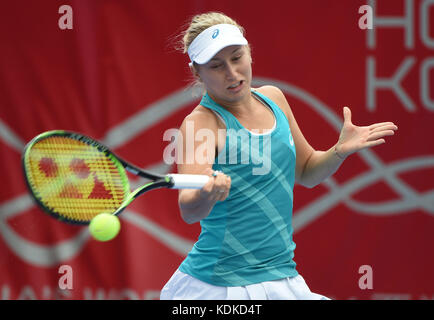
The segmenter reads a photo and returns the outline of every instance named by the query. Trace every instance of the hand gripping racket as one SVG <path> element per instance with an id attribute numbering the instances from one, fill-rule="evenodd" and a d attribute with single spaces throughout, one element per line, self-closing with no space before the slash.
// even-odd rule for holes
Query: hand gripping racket
<path id="1" fill-rule="evenodd" d="M 120 214 L 135 198 L 148 191 L 158 188 L 187 189 L 201 189 L 210 178 L 205 175 L 173 174 L 161 175 L 143 170 L 129 163 L 117 156 L 105 146 L 91 138 L 77 133 L 57 130 L 43 133 L 37 136 L 28 143 L 24 149 L 22 159 L 25 178 L 31 194 L 43 210 L 61 221 L 76 224 L 88 224 L 96 215 L 103 213 Z M 126 171 L 152 181 L 131 192 L 129 182 Z"/>

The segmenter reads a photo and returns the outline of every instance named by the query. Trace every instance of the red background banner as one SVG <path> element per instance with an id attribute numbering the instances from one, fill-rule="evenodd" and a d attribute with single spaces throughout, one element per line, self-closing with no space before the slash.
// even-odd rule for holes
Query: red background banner
<path id="1" fill-rule="evenodd" d="M 176 128 L 197 103 L 188 86 L 190 79 L 187 56 L 175 51 L 176 37 L 193 14 L 214 10 L 222 11 L 235 19 L 244 27 L 252 49 L 255 86 L 267 83 L 279 86 L 285 94 L 305 136 L 315 149 L 326 150 L 337 141 L 345 105 L 351 107 L 354 123 L 360 125 L 392 120 L 400 129 L 386 144 L 350 157 L 333 177 L 313 189 L 296 186 L 294 199 L 295 261 L 311 290 L 338 299 L 434 299 L 433 219 L 434 207 L 434 2 L 422 0 L 380 0 L 376 2 L 354 0 L 258 1 L 163 1 L 115 0 L 39 1 L 4 1 L 0 5 L 0 147 L 2 183 L 0 189 L 0 299 L 157 299 L 162 287 L 184 258 L 200 232 L 200 224 L 188 225 L 180 219 L 176 191 L 158 190 L 139 198 L 121 215 L 122 229 L 119 236 L 111 242 L 101 243 L 91 239 L 86 228 L 61 224 L 46 215 L 32 202 L 25 185 L 20 162 L 22 148 L 34 136 L 46 130 L 63 129 L 81 132 L 104 142 L 122 157 L 139 166 L 163 172 L 173 172 L 177 168 L 163 161 L 163 152 L 168 143 L 162 139 L 167 129 Z M 359 29 L 359 6 L 370 4 L 378 21 L 373 30 Z M 60 5 L 69 5 L 73 11 L 72 29 L 60 29 Z M 60 289 L 62 266 L 70 267 L 73 289 Z M 372 288 L 363 288 L 367 268 L 372 271 Z M 386 27 L 387 20 L 399 25 Z"/>

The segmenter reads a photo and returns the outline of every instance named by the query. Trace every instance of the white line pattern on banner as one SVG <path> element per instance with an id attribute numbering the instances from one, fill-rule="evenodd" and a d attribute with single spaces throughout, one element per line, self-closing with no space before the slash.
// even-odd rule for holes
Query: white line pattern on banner
<path id="1" fill-rule="evenodd" d="M 24 148 L 25 144 L 5 123 L 0 119 L 0 138 L 8 145 L 20 153 L 23 148 Z"/>
<path id="2" fill-rule="evenodd" d="M 293 220 L 294 230 L 298 232 L 342 201 L 350 208 L 358 213 L 373 215 L 387 215 L 402 214 L 412 210 L 421 209 L 430 214 L 434 214 L 434 189 L 420 194 L 396 176 L 401 173 L 434 167 L 434 156 L 428 155 L 401 160 L 385 165 L 372 151 L 366 149 L 357 153 L 372 169 L 343 183 L 339 184 L 331 177 L 322 183 L 331 191 L 325 195 L 314 200 L 304 207 L 295 212 Z M 74 237 L 56 244 L 46 245 L 33 243 L 17 233 L 9 226 L 7 220 L 14 216 L 21 214 L 34 207 L 34 203 L 29 195 L 25 194 L 6 201 L 0 205 L 0 230 L 6 244 L 23 260 L 33 265 L 50 267 L 70 259 L 79 254 L 90 237 L 86 228 Z M 182 89 L 144 108 L 135 115 L 117 125 L 108 131 L 102 140 L 105 144 L 114 149 L 122 146 L 144 132 L 148 127 L 152 126 L 168 117 L 181 108 L 197 100 L 192 95 L 191 90 Z M 120 217 L 126 221 L 133 224 L 179 254 L 185 256 L 194 243 L 177 235 L 136 212 L 127 209 Z M 269 84 L 279 87 L 284 92 L 304 102 L 323 118 L 339 133 L 343 121 L 326 105 L 304 90 L 289 84 L 271 79 L 255 78 L 253 82 L 254 86 Z M 396 200 L 371 203 L 367 204 L 351 199 L 351 195 L 383 179 L 401 198 Z M 24 145 L 20 138 L 5 124 L 0 119 L 0 139 L 20 153 Z M 151 169 L 165 174 L 172 168 L 168 164 L 162 163 Z M 131 185 L 138 185 L 142 183 L 143 179 L 135 179 Z"/>

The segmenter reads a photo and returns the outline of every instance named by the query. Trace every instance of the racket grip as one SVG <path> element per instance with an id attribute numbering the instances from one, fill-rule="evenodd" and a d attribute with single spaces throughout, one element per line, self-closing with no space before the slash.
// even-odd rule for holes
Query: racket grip
<path id="1" fill-rule="evenodd" d="M 172 180 L 174 184 L 173 189 L 200 189 L 208 182 L 210 177 L 206 175 L 186 174 L 168 174 L 168 175 Z"/>

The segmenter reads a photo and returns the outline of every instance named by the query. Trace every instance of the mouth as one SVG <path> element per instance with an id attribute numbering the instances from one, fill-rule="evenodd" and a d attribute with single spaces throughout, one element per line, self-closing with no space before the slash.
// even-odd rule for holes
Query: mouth
<path id="1" fill-rule="evenodd" d="M 233 84 L 226 89 L 233 91 L 237 91 L 240 90 L 244 83 L 244 80 L 240 80 L 242 81 L 239 81 Z"/>

